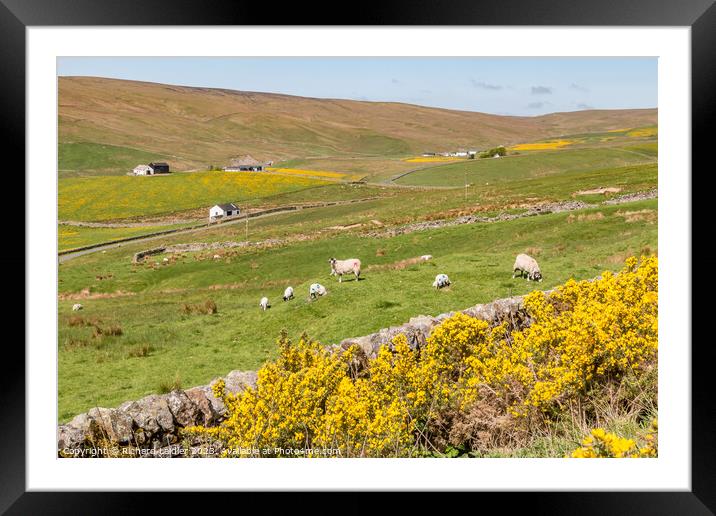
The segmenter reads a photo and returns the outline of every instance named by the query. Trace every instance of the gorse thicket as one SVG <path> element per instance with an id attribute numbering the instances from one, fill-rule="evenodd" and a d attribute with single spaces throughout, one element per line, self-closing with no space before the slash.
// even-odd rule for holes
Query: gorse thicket
<path id="1" fill-rule="evenodd" d="M 590 404 L 608 398 L 627 410 L 635 410 L 625 385 L 640 385 L 639 390 L 656 407 L 655 380 L 645 389 L 645 378 L 655 378 L 658 327 L 657 316 L 658 274 L 656 257 L 643 257 L 640 263 L 631 257 L 617 275 L 606 271 L 596 281 L 569 281 L 548 294 L 536 290 L 524 298 L 529 324 L 520 329 L 505 323 L 495 325 L 457 312 L 433 330 L 424 346 L 412 350 L 403 334 L 382 346 L 375 358 L 368 360 L 356 346 L 338 354 L 305 337 L 295 344 L 281 337 L 279 357 L 259 369 L 257 385 L 237 394 L 226 393 L 222 380 L 213 385 L 214 394 L 226 403 L 228 418 L 215 428 L 194 427 L 186 429 L 187 437 L 222 446 L 226 457 L 237 449 L 261 450 L 304 449 L 309 457 L 321 449 L 338 449 L 341 457 L 395 457 L 440 456 L 452 450 L 485 452 L 495 447 L 525 446 L 537 431 L 550 428 L 555 422 L 578 413 L 581 424 L 599 426 Z M 583 448 L 573 456 L 637 456 L 632 443 L 597 429 L 583 443 Z M 654 456 L 653 445 L 640 456 Z M 645 420 L 655 414 L 636 414 Z M 607 394 L 621 392 L 621 398 Z"/>

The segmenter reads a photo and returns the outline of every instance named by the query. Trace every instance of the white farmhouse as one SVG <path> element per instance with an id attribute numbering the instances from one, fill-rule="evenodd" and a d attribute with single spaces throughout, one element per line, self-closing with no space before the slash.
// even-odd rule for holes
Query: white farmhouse
<path id="1" fill-rule="evenodd" d="M 133 169 L 133 174 L 139 176 L 143 176 L 161 174 L 167 174 L 171 171 L 169 165 L 165 162 L 152 162 L 148 164 L 141 164 L 137 166 Z"/>
<path id="2" fill-rule="evenodd" d="M 148 165 L 142 165 L 144 164 L 136 166 L 133 170 L 133 174 L 137 176 L 151 175 L 153 171 L 152 170 Z"/>
<path id="3" fill-rule="evenodd" d="M 240 209 L 236 205 L 232 203 L 222 204 L 213 206 L 209 211 L 209 217 L 210 221 L 214 221 L 220 219 L 235 216 L 240 213 Z"/>

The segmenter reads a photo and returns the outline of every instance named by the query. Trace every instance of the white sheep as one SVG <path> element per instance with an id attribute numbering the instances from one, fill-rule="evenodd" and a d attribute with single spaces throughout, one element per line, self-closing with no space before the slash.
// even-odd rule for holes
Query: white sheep
<path id="1" fill-rule="evenodd" d="M 265 311 L 267 308 L 271 308 L 270 307 L 269 301 L 267 297 L 262 297 L 260 301 L 260 305 L 261 309 Z"/>
<path id="2" fill-rule="evenodd" d="M 347 274 L 352 272 L 358 281 L 360 275 L 361 263 L 360 259 L 353 258 L 345 260 L 339 260 L 332 258 L 328 261 L 331 265 L 331 275 L 337 275 L 339 278 L 339 283 L 342 282 L 342 275 Z"/>
<path id="3" fill-rule="evenodd" d="M 309 295 L 311 299 L 315 299 L 318 296 L 322 296 L 326 294 L 327 292 L 324 286 L 321 285 L 317 283 L 315 283 L 310 285 L 309 290 Z"/>
<path id="4" fill-rule="evenodd" d="M 431 255 L 423 255 L 420 257 L 422 261 L 428 261 L 432 259 L 434 257 Z"/>
<path id="5" fill-rule="evenodd" d="M 447 286 L 449 286 L 451 283 L 447 275 L 445 274 L 438 274 L 435 278 L 435 280 L 432 285 L 434 287 L 438 289 Z"/>
<path id="6" fill-rule="evenodd" d="M 72 311 L 78 311 L 83 309 L 83 305 L 78 303 L 79 304 L 74 304 L 72 307 Z"/>
<path id="7" fill-rule="evenodd" d="M 283 297 L 284 302 L 294 298 L 294 289 L 290 286 L 285 289 Z"/>
<path id="8" fill-rule="evenodd" d="M 519 254 L 516 258 L 513 268 L 513 279 L 519 273 L 520 277 L 524 277 L 525 273 L 528 280 L 542 281 L 542 277 L 539 265 L 535 259 L 525 254 Z"/>

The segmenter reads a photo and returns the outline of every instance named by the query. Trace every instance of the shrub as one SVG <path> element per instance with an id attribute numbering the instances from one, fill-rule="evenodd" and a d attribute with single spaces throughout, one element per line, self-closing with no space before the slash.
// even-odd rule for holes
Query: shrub
<path id="1" fill-rule="evenodd" d="M 502 146 L 494 148 L 493 148 L 480 153 L 479 157 L 482 158 L 491 158 L 496 155 L 503 156 L 507 154 L 506 148 Z"/>
<path id="2" fill-rule="evenodd" d="M 548 295 L 537 290 L 524 298 L 529 324 L 519 329 L 504 323 L 494 325 L 458 312 L 435 327 L 423 347 L 412 348 L 404 334 L 381 346 L 375 358 L 369 360 L 356 345 L 337 353 L 304 336 L 295 345 L 283 335 L 279 340 L 279 357 L 260 368 L 256 387 L 236 394 L 227 393 L 221 380 L 214 385 L 214 394 L 226 403 L 228 417 L 219 427 L 186 429 L 187 435 L 224 444 L 224 456 L 232 456 L 231 449 L 337 448 L 344 457 L 397 457 L 458 455 L 492 446 L 516 445 L 539 429 L 549 433 L 550 423 L 573 415 L 571 405 L 594 404 L 590 413 L 581 409 L 578 416 L 588 422 L 595 419 L 597 401 L 609 397 L 617 400 L 614 409 L 643 413 L 657 406 L 654 376 L 657 354 L 657 259 L 651 256 L 639 262 L 630 257 L 619 275 L 606 272 L 597 281 L 569 281 Z M 598 432 L 590 437 L 592 444 L 618 452 L 631 457 L 631 445 Z"/>

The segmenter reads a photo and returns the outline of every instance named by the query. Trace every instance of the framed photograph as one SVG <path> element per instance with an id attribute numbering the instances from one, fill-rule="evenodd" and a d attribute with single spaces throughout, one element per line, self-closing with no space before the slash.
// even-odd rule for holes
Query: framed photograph
<path id="1" fill-rule="evenodd" d="M 26 271 L 25 355 L 18 352 L 4 378 L 1 507 L 11 515 L 129 508 L 140 491 L 404 491 L 529 492 L 523 500 L 553 513 L 710 514 L 715 508 L 711 395 L 705 372 L 714 353 L 692 337 L 692 323 L 708 305 L 692 302 L 692 171 L 705 152 L 709 107 L 713 107 L 715 7 L 707 0 L 678 6 L 643 0 L 626 9 L 579 2 L 552 2 L 548 9 L 517 0 L 501 13 L 491 5 L 410 6 L 408 15 L 397 17 L 398 5 L 360 13 L 350 26 L 283 13 L 244 12 L 240 6 L 108 5 L 4 1 L 1 10 L 7 147 L 24 168 L 26 255 L 7 262 Z M 117 491 L 99 499 L 91 491 Z"/>

